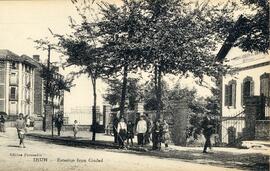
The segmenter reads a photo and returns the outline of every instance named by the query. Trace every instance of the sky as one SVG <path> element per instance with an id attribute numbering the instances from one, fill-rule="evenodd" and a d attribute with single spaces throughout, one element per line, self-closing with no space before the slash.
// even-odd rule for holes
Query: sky
<path id="1" fill-rule="evenodd" d="M 31 56 L 36 54 L 41 55 L 41 60 L 45 61 L 48 52 L 36 49 L 33 40 L 45 38 L 52 39 L 52 36 L 48 29 L 49 28 L 55 33 L 65 34 L 71 32 L 69 26 L 69 15 L 76 19 L 80 19 L 73 4 L 68 0 L 53 0 L 25 1 L 0 1 L 0 49 L 8 49 L 19 55 L 25 54 Z M 65 111 L 69 112 L 71 108 L 82 106 L 88 106 L 93 104 L 92 97 L 92 89 L 90 80 L 86 75 L 82 75 L 73 82 L 77 85 L 72 88 L 70 93 L 65 93 Z M 99 81 L 97 86 L 98 98 L 98 105 L 103 105 L 102 95 L 100 94 L 104 93 L 106 86 L 103 82 Z M 51 51 L 51 61 L 59 61 L 59 55 L 55 51 Z M 185 86 L 195 85 L 193 79 L 189 79 L 180 82 Z M 65 75 L 76 69 L 71 67 L 61 71 L 61 73 Z M 210 91 L 202 89 L 201 94 L 205 96 L 209 95 Z M 109 2 L 119 4 L 122 2 L 119 0 L 108 0 Z M 174 80 L 178 78 L 168 77 L 168 80 L 172 79 Z"/>

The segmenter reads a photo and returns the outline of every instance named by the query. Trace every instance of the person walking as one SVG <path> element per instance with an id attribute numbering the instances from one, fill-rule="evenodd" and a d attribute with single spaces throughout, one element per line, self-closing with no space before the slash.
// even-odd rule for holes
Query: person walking
<path id="1" fill-rule="evenodd" d="M 152 139 L 153 145 L 152 149 L 155 150 L 159 150 L 161 149 L 162 129 L 160 123 L 160 121 L 158 120 L 154 123 L 152 131 Z"/>
<path id="2" fill-rule="evenodd" d="M 207 148 L 209 147 L 211 150 L 211 141 L 210 139 L 213 132 L 213 124 L 212 126 L 211 121 L 209 117 L 209 116 L 205 116 L 203 119 L 202 123 L 203 133 L 204 136 L 206 141 L 205 142 L 203 150 L 203 153 L 207 153 Z"/>
<path id="3" fill-rule="evenodd" d="M 169 126 L 166 120 L 164 120 L 163 123 L 162 133 L 163 135 L 162 140 L 163 138 L 163 143 L 165 144 L 165 148 L 168 148 L 169 141 L 170 139 L 170 135 Z"/>
<path id="4" fill-rule="evenodd" d="M 79 131 L 78 121 L 76 120 L 74 120 L 73 128 L 74 138 L 76 139 L 78 131 Z"/>
<path id="5" fill-rule="evenodd" d="M 118 124 L 117 128 L 118 138 L 119 147 L 122 148 L 124 148 L 124 143 L 126 139 L 127 129 L 127 124 L 125 122 L 124 118 L 121 118 L 119 123 Z"/>
<path id="6" fill-rule="evenodd" d="M 2 115 L 0 115 L 0 132 L 5 132 L 6 131 L 5 126 L 5 122 L 6 120 L 4 116 Z"/>
<path id="7" fill-rule="evenodd" d="M 127 143 L 129 146 L 129 139 L 131 142 L 132 147 L 133 145 L 134 131 L 134 124 L 130 121 L 128 121 L 127 126 Z"/>
<path id="8" fill-rule="evenodd" d="M 26 131 L 27 131 L 26 128 L 26 122 L 24 118 L 22 112 L 21 114 L 20 112 L 19 117 L 16 121 L 15 126 L 17 130 L 19 141 L 20 139 L 19 146 L 25 148 L 24 140 Z"/>
<path id="9" fill-rule="evenodd" d="M 142 148 L 144 144 L 144 140 L 145 134 L 147 130 L 147 125 L 146 121 L 145 121 L 143 116 L 140 116 L 140 120 L 138 121 L 136 129 L 138 140 L 138 146 L 139 144 Z"/>

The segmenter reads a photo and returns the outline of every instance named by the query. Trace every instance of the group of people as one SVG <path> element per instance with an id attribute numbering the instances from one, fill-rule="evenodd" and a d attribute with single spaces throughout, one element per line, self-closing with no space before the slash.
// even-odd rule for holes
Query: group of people
<path id="1" fill-rule="evenodd" d="M 129 145 L 133 146 L 133 141 L 135 133 L 137 136 L 137 141 L 139 146 L 142 147 L 145 145 L 150 144 L 151 139 L 153 144 L 152 149 L 155 150 L 159 150 L 161 149 L 161 145 L 162 141 L 164 143 L 166 148 L 168 147 L 170 136 L 169 126 L 166 120 L 158 120 L 153 123 L 152 119 L 146 114 L 138 117 L 134 123 L 131 121 L 126 122 L 125 118 L 121 117 L 119 121 L 117 117 L 114 117 L 113 123 L 114 141 L 116 143 L 118 143 L 120 148 L 125 148 L 125 142 L 128 146 Z"/>

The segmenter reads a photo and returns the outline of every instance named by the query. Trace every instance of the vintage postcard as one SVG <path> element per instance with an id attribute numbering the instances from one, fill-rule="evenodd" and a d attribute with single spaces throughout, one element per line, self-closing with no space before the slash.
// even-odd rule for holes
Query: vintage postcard
<path id="1" fill-rule="evenodd" d="M 270 105 L 269 0 L 81 0 L 0 0 L 0 171 L 127 171 L 152 171 L 253 170 L 268 171 L 270 163 Z"/>

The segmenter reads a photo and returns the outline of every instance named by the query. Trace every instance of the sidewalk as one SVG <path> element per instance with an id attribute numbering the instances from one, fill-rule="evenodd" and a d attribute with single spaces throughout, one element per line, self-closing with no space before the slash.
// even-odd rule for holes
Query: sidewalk
<path id="1" fill-rule="evenodd" d="M 214 147 L 213 151 L 207 154 L 202 154 L 202 147 L 183 147 L 171 145 L 168 149 L 164 150 L 164 143 L 161 151 L 152 151 L 150 145 L 142 149 L 137 146 L 135 141 L 135 146 L 126 150 L 119 150 L 118 145 L 113 143 L 113 136 L 106 135 L 102 134 L 97 134 L 95 142 L 91 141 L 91 132 L 79 132 L 78 139 L 74 139 L 71 131 L 63 132 L 61 137 L 56 136 L 51 137 L 51 132 L 33 131 L 29 131 L 28 137 L 35 140 L 44 140 L 50 143 L 56 143 L 54 144 L 73 146 L 85 148 L 85 147 L 94 148 L 101 148 L 105 150 L 108 150 L 121 153 L 127 153 L 141 155 L 154 156 L 160 158 L 166 158 L 179 159 L 182 161 L 186 161 L 194 163 L 221 166 L 229 168 L 235 168 L 251 170 L 269 170 L 269 156 L 270 152 L 269 150 L 249 149 L 225 148 L 218 147 Z M 133 139 L 136 140 L 136 137 Z"/>

